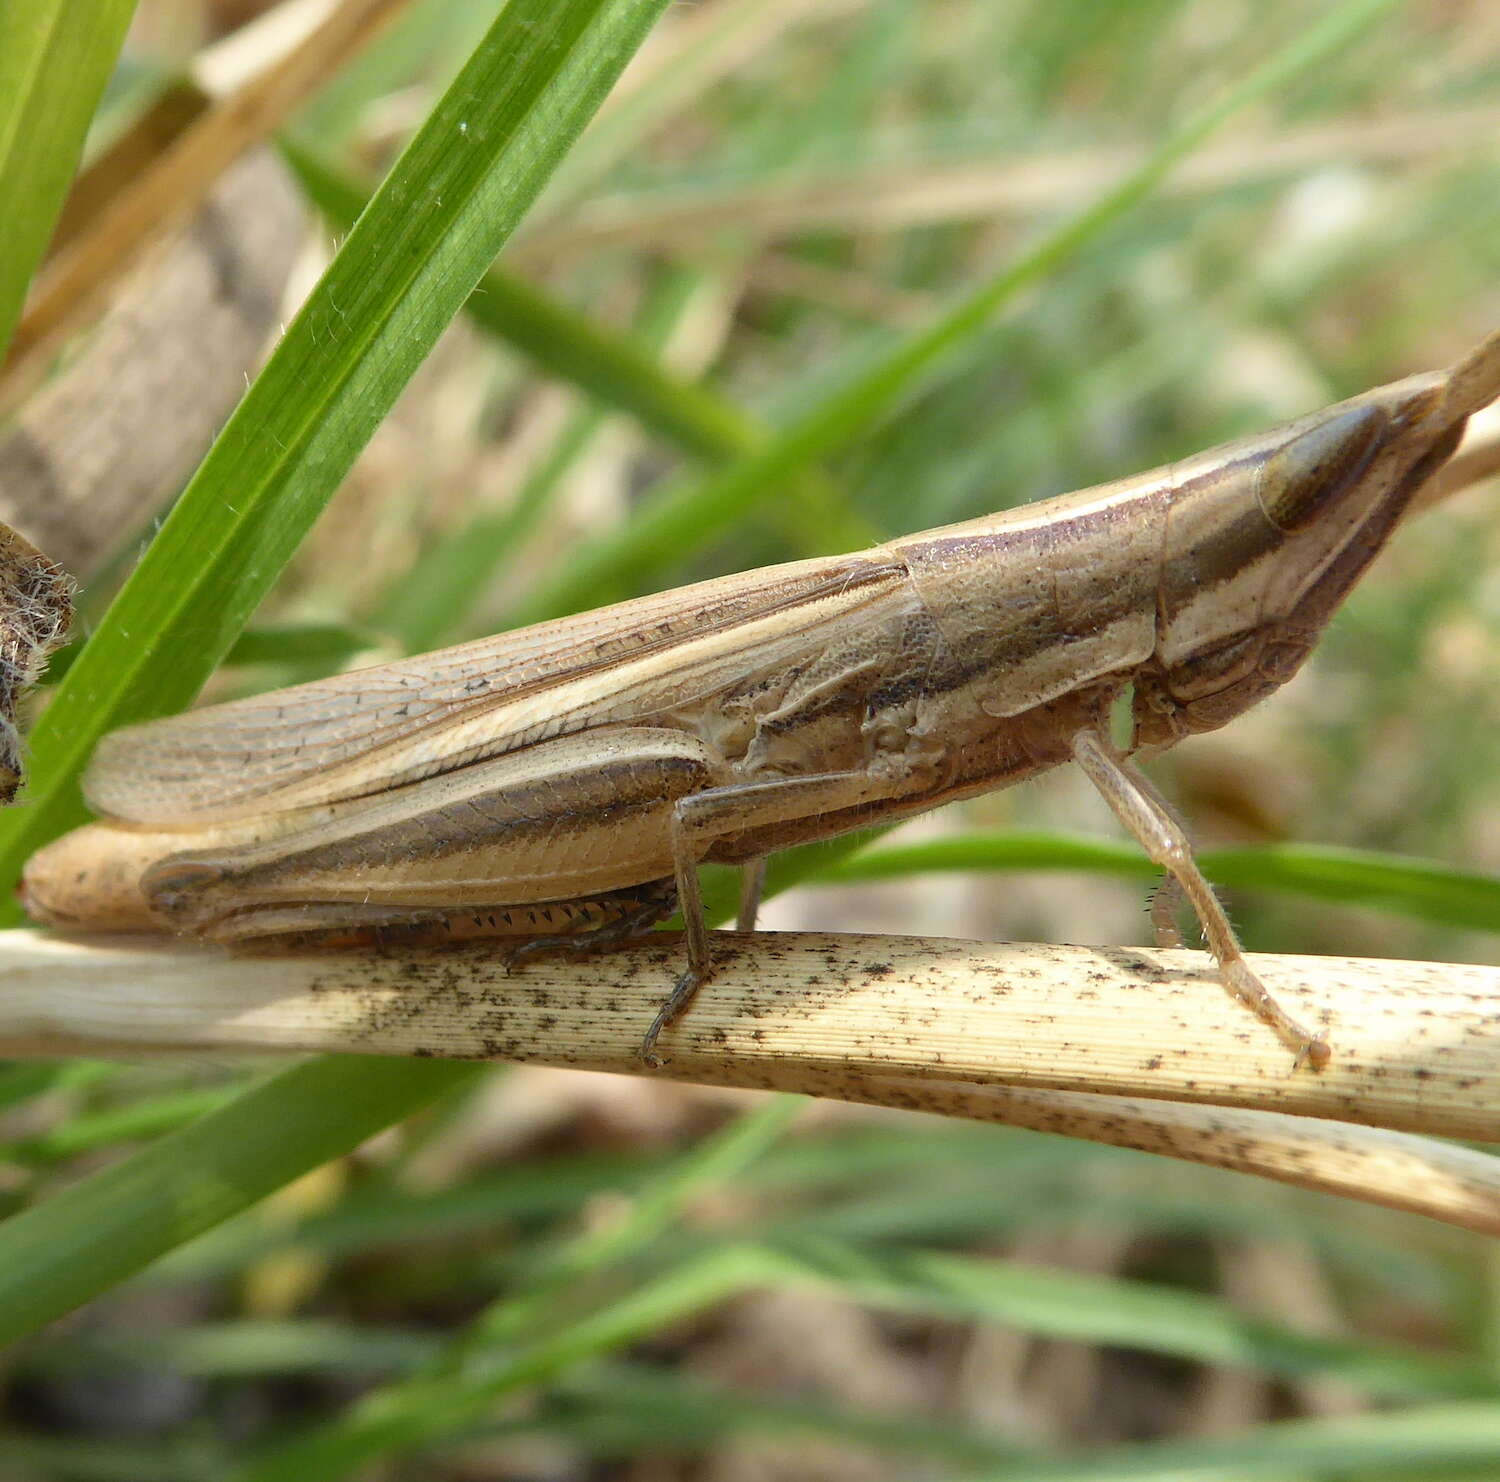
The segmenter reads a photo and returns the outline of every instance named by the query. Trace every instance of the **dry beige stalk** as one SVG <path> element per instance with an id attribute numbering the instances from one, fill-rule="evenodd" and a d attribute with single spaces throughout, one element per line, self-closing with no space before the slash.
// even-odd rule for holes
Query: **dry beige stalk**
<path id="1" fill-rule="evenodd" d="M 508 251 L 508 260 L 551 264 L 565 256 L 629 244 L 676 253 L 727 230 L 775 239 L 813 231 L 888 232 L 963 220 L 1022 219 L 1074 207 L 1111 186 L 1140 164 L 1138 148 L 1058 151 L 1030 158 L 952 164 L 931 160 L 881 164 L 839 175 L 794 176 L 721 191 L 673 192 L 656 199 L 641 192 L 586 201 L 564 215 L 536 216 L 521 227 Z M 1391 166 L 1489 150 L 1498 119 L 1493 104 L 1473 108 L 1309 127 L 1270 137 L 1243 138 L 1203 149 L 1180 166 L 1162 188 L 1170 194 L 1194 194 L 1323 169 L 1353 165 Z"/>
<path id="2" fill-rule="evenodd" d="M 16 525 L 83 580 L 87 579 L 178 492 L 241 395 L 277 322 L 287 279 L 305 227 L 301 196 L 277 156 L 259 149 L 227 170 L 195 214 L 145 255 L 127 276 L 81 353 L 29 397 L 0 432 L 0 517 Z"/>
<path id="3" fill-rule="evenodd" d="M 182 221 L 202 202 L 228 165 L 272 135 L 289 113 L 404 6 L 407 0 L 346 0 L 293 51 L 197 118 L 124 189 L 102 202 L 88 229 L 77 229 L 64 246 L 44 267 L 11 345 L 12 372 L 26 385 L 34 378 L 32 367 L 46 360 L 64 337 L 86 322 L 139 251 L 171 224 Z"/>
<path id="4" fill-rule="evenodd" d="M 1410 1133 L 1500 1141 L 1500 967 L 1261 955 L 1253 963 L 1276 994 L 1332 1027 L 1341 1051 L 1327 1071 L 1293 1070 L 1277 1038 L 1219 993 L 1204 955 L 1165 949 L 1122 950 L 872 936 L 717 933 L 718 972 L 692 1013 L 663 1042 L 669 1077 L 706 1084 L 766 1088 L 999 1121 L 1124 1145 L 1423 1213 L 1448 1222 L 1500 1234 L 1500 1160 Z M 638 1041 L 676 967 L 680 947 L 665 933 L 597 959 L 540 959 L 512 972 L 495 944 L 419 952 L 253 957 L 148 938 L 67 939 L 22 930 L 0 934 L 0 1052 L 8 1056 L 330 1052 L 511 1060 L 639 1074 Z"/>

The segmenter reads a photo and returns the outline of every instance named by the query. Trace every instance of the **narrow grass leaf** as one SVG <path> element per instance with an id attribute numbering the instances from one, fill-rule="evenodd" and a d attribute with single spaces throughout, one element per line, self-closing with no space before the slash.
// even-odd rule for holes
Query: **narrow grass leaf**
<path id="1" fill-rule="evenodd" d="M 72 1376 L 106 1373 L 163 1373 L 216 1379 L 324 1372 L 363 1375 L 408 1372 L 430 1358 L 441 1345 L 441 1338 L 424 1333 L 314 1319 L 240 1319 L 150 1332 L 71 1333 L 28 1345 L 17 1369 L 29 1375 Z"/>
<path id="2" fill-rule="evenodd" d="M 0 252 L 0 361 L 18 322 L 32 275 L 42 257 L 81 154 L 92 117 L 116 59 L 134 8 L 134 0 L 22 0 L 0 6 L 0 220 L 5 223 L 3 248 Z"/>
<path id="3" fill-rule="evenodd" d="M 0 1113 L 35 1097 L 61 1093 L 82 1091 L 96 1084 L 107 1081 L 117 1073 L 118 1068 L 105 1062 L 77 1059 L 56 1062 L 18 1061 L 0 1066 Z"/>
<path id="4" fill-rule="evenodd" d="M 381 1186 L 353 1191 L 333 1210 L 270 1228 L 257 1221 L 240 1221 L 216 1231 L 159 1263 L 154 1274 L 164 1280 L 199 1281 L 225 1275 L 294 1245 L 329 1258 L 427 1239 L 489 1232 L 514 1224 L 533 1225 L 573 1214 L 603 1193 L 630 1198 L 657 1178 L 668 1162 L 663 1156 L 612 1152 L 539 1159 L 470 1180 L 458 1187 L 428 1194 Z M 955 1121 L 914 1145 L 907 1133 L 894 1129 L 780 1143 L 739 1177 L 738 1187 L 783 1199 L 846 1188 L 889 1190 L 912 1178 L 913 1162 L 926 1174 L 944 1171 L 960 1177 L 978 1157 L 992 1170 L 1004 1166 L 1006 1183 L 1032 1188 L 1040 1178 L 1049 1189 L 1058 1176 L 1111 1155 L 1090 1144 L 1038 1138 Z M 908 1221 L 920 1224 L 920 1210 L 913 1210 Z"/>
<path id="5" fill-rule="evenodd" d="M 241 1089 L 233 1084 L 195 1088 L 149 1097 L 103 1111 L 75 1115 L 42 1132 L 7 1144 L 6 1157 L 29 1164 L 56 1163 L 96 1149 L 112 1147 L 124 1142 L 153 1138 L 185 1125 L 227 1104 Z"/>
<path id="6" fill-rule="evenodd" d="M 700 463 L 723 464 L 742 457 L 769 440 L 770 430 L 705 384 L 684 379 L 662 365 L 644 339 L 610 331 L 517 274 L 497 265 L 486 273 L 465 307 L 471 320 L 547 372 L 593 398 L 599 405 L 633 416 L 642 428 Z M 794 481 L 801 499 L 790 507 L 799 533 L 813 532 L 817 550 L 869 544 L 880 538 L 879 530 L 853 512 L 838 485 L 817 469 L 804 469 Z M 314 203 L 336 229 L 349 229 L 364 207 L 365 193 L 307 146 L 292 141 L 283 147 L 287 158 Z"/>
<path id="7" fill-rule="evenodd" d="M 782 1094 L 768 1099 L 665 1169 L 637 1195 L 623 1219 L 593 1231 L 587 1231 L 555 1252 L 549 1249 L 539 1269 L 520 1278 L 518 1294 L 502 1300 L 475 1322 L 434 1371 L 461 1371 L 486 1348 L 519 1340 L 545 1321 L 547 1307 L 576 1284 L 605 1268 L 631 1259 L 665 1231 L 688 1201 L 705 1189 L 729 1181 L 762 1156 L 803 1109 L 805 1098 Z"/>
<path id="8" fill-rule="evenodd" d="M 1028 1454 L 1017 1444 L 958 1423 L 846 1409 L 816 1400 L 738 1391 L 704 1384 L 680 1373 L 651 1370 L 644 1365 L 610 1364 L 578 1376 L 568 1376 L 547 1391 L 534 1414 L 505 1428 L 560 1436 L 587 1447 L 592 1455 L 635 1456 L 644 1451 L 702 1449 L 734 1438 L 759 1435 L 824 1437 L 847 1444 L 874 1448 L 884 1458 L 893 1451 L 929 1455 L 968 1465 L 1007 1464 Z"/>
<path id="9" fill-rule="evenodd" d="M 121 1162 L 88 1177 L 0 1224 L 0 1343 L 8 1343 L 67 1312 L 181 1244 L 318 1165 L 349 1150 L 377 1129 L 415 1110 L 479 1068 L 419 1060 L 377 1060 L 353 1058 L 315 1060 L 271 1078 L 226 1105 Z"/>
<path id="10" fill-rule="evenodd" d="M 1371 1414 L 1260 1425 L 1247 1433 L 1222 1439 L 1155 1443 L 1113 1449 L 1088 1458 L 1029 1463 L 1006 1463 L 985 1472 L 968 1474 L 964 1482 L 1169 1482 L 1254 1482 L 1263 1478 L 1278 1482 L 1291 1478 L 1444 1478 L 1449 1482 L 1493 1476 L 1500 1461 L 1500 1406 L 1490 1401 L 1469 1404 L 1423 1407 L 1394 1414 Z"/>
<path id="11" fill-rule="evenodd" d="M 473 321 L 559 379 L 640 420 L 641 425 L 692 456 L 716 460 L 748 451 L 762 434 L 751 418 L 709 389 L 671 374 L 647 349 L 621 334 L 613 334 L 513 272 L 494 266 L 486 272 L 464 308 Z M 350 230 L 366 204 L 366 193 L 303 143 L 289 140 L 282 150 L 310 198 L 337 231 Z"/>
<path id="12" fill-rule="evenodd" d="M 754 1252 L 730 1246 L 681 1263 L 668 1272 L 645 1281 L 606 1307 L 559 1326 L 533 1343 L 493 1355 L 489 1364 L 474 1364 L 465 1372 L 394 1386 L 367 1397 L 335 1423 L 255 1458 L 230 1476 L 229 1482 L 300 1482 L 309 1476 L 332 1482 L 382 1458 L 441 1443 L 482 1420 L 505 1396 L 572 1370 L 593 1357 L 610 1353 L 744 1290 L 765 1276 L 765 1264 Z"/>
<path id="13" fill-rule="evenodd" d="M 688 1200 L 709 1187 L 734 1179 L 772 1146 L 805 1103 L 801 1096 L 773 1096 L 664 1169 L 639 1194 L 620 1221 L 586 1231 L 556 1251 L 548 1250 L 537 1269 L 516 1275 L 513 1293 L 498 1301 L 420 1373 L 369 1396 L 355 1414 L 303 1439 L 291 1454 L 305 1467 L 316 1458 L 319 1477 L 347 1469 L 364 1459 L 415 1444 L 419 1433 L 433 1439 L 477 1420 L 490 1400 L 514 1387 L 527 1362 L 535 1376 L 547 1371 L 560 1348 L 591 1353 L 599 1341 L 612 1348 L 617 1333 L 634 1331 L 641 1311 L 659 1304 L 698 1301 L 704 1279 L 691 1274 L 705 1262 L 708 1273 L 720 1271 L 721 1252 L 685 1260 L 661 1282 L 646 1281 L 623 1295 L 614 1292 L 568 1322 L 591 1278 L 638 1255 L 663 1232 Z M 255 1478 L 290 1475 L 283 1456 L 275 1471 L 249 1473 Z M 709 1275 L 708 1289 L 717 1292 L 719 1276 Z M 532 1352 L 529 1362 L 511 1357 Z"/>
<path id="14" fill-rule="evenodd" d="M 1424 860 L 1352 849 L 1300 844 L 1233 848 L 1204 852 L 1197 857 L 1207 877 L 1221 886 L 1269 890 L 1353 905 L 1382 908 L 1421 919 L 1474 930 L 1500 931 L 1500 878 Z M 932 872 L 964 870 L 1008 871 L 1025 870 L 1086 871 L 1152 879 L 1161 873 L 1138 848 L 1124 843 L 1047 833 L 1017 832 L 972 832 L 912 845 L 885 845 L 830 864 L 815 877 L 828 883 L 851 884 Z"/>
<path id="15" fill-rule="evenodd" d="M 595 395 L 577 399 L 548 451 L 533 464 L 509 501 L 499 510 L 488 507 L 426 547 L 411 566 L 387 586 L 372 614 L 373 623 L 396 638 L 412 653 L 472 634 L 462 630 L 483 597 L 501 581 L 505 568 L 546 515 L 565 478 L 586 455 L 607 422 L 606 404 Z M 638 311 L 628 339 L 612 342 L 631 346 L 630 354 L 660 354 L 690 302 L 685 273 L 658 272 Z M 482 290 L 469 300 L 471 307 L 481 301 Z"/>
<path id="16" fill-rule="evenodd" d="M 1482 1363 L 1342 1340 L 1311 1338 L 1241 1317 L 1213 1300 L 1191 1293 L 921 1252 L 890 1257 L 824 1246 L 818 1253 L 740 1244 L 715 1248 L 639 1285 L 606 1306 L 560 1326 L 533 1345 L 498 1351 L 490 1367 L 475 1361 L 460 1373 L 395 1385 L 365 1399 L 339 1422 L 252 1461 L 233 1482 L 285 1482 L 310 1475 L 332 1480 L 376 1459 L 439 1443 L 476 1424 L 505 1396 L 568 1371 L 587 1358 L 613 1352 L 636 1337 L 752 1286 L 809 1283 L 877 1307 L 1006 1324 L 1010 1327 L 1288 1374 L 1316 1373 L 1344 1379 L 1378 1393 L 1403 1396 L 1488 1397 L 1494 1387 Z"/>
<path id="17" fill-rule="evenodd" d="M 1374 1394 L 1398 1398 L 1461 1399 L 1493 1397 L 1495 1383 L 1484 1361 L 1364 1340 L 1308 1335 L 1240 1314 L 1212 1297 L 1143 1283 L 923 1251 L 881 1252 L 828 1242 L 779 1246 L 774 1254 L 785 1258 L 784 1279 L 810 1281 L 876 1306 L 992 1322 L 1031 1333 L 1155 1352 L 1207 1363 L 1236 1365 L 1283 1375 L 1316 1375 L 1339 1379 Z"/>

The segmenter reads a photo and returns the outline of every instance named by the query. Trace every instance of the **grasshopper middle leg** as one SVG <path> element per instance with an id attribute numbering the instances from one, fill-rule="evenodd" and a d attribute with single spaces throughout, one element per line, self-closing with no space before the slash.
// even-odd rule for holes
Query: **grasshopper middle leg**
<path id="1" fill-rule="evenodd" d="M 810 812 L 835 812 L 881 796 L 893 796 L 919 783 L 920 773 L 896 770 L 887 774 L 858 770 L 734 783 L 681 798 L 674 807 L 672 839 L 679 901 L 684 920 L 688 965 L 647 1031 L 639 1052 L 644 1063 L 656 1067 L 665 1062 L 654 1050 L 658 1037 L 682 1016 L 712 972 L 709 936 L 696 869 L 715 841 Z M 763 874 L 763 860 L 755 860 L 746 866 L 740 906 L 740 929 L 753 928 Z"/>

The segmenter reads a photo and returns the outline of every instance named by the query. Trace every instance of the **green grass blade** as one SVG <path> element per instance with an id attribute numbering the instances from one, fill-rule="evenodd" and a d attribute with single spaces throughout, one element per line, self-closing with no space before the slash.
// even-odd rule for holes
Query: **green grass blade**
<path id="1" fill-rule="evenodd" d="M 132 1333 L 73 1333 L 28 1344 L 18 1365 L 28 1374 L 65 1376 L 104 1372 L 152 1371 L 215 1379 L 251 1375 L 322 1372 L 387 1375 L 409 1372 L 431 1358 L 442 1339 L 426 1333 L 310 1318 L 267 1319 L 241 1318 L 216 1323 Z"/>
<path id="2" fill-rule="evenodd" d="M 613 1151 L 541 1159 L 472 1178 L 458 1188 L 428 1194 L 379 1186 L 352 1191 L 336 1209 L 269 1227 L 259 1221 L 241 1221 L 219 1230 L 164 1260 L 153 1274 L 162 1281 L 198 1281 L 222 1277 L 293 1245 L 327 1259 L 434 1238 L 483 1237 L 508 1226 L 536 1224 L 568 1216 L 605 1193 L 628 1199 L 656 1179 L 667 1160 L 662 1154 L 639 1155 Z M 1049 1142 L 956 1121 L 914 1146 L 906 1133 L 891 1128 L 779 1143 L 738 1180 L 736 1187 L 778 1201 L 836 1190 L 879 1190 L 878 1202 L 897 1199 L 901 1187 L 924 1178 L 962 1180 L 976 1157 L 992 1170 L 1003 1167 L 1005 1187 L 1031 1190 L 1042 1179 L 1051 1198 L 1058 1178 L 1109 1154 L 1090 1144 Z M 898 1225 L 902 1234 L 923 1229 L 920 1202 L 915 1200 Z M 1216 1202 L 1213 1212 L 1258 1230 L 1251 1217 Z M 832 1229 L 815 1223 L 817 1233 L 846 1234 L 836 1213 Z M 785 1216 L 799 1232 L 817 1215 Z"/>
<path id="3" fill-rule="evenodd" d="M 1276 1374 L 1333 1376 L 1374 1394 L 1400 1398 L 1461 1399 L 1492 1397 L 1494 1379 L 1482 1360 L 1365 1340 L 1311 1335 L 1240 1314 L 1221 1301 L 1194 1292 L 1111 1278 L 920 1250 L 883 1252 L 830 1241 L 786 1246 L 774 1252 L 786 1260 L 784 1279 L 809 1281 L 879 1307 L 997 1323 L 1026 1332 L 1166 1354 L 1207 1363 L 1241 1365 Z"/>
<path id="4" fill-rule="evenodd" d="M 729 1183 L 773 1145 L 806 1104 L 803 1097 L 782 1094 L 768 1099 L 687 1154 L 650 1182 L 635 1199 L 624 1219 L 595 1231 L 587 1231 L 556 1252 L 547 1251 L 542 1269 L 525 1276 L 517 1296 L 501 1300 L 475 1323 L 433 1372 L 459 1372 L 486 1348 L 532 1336 L 545 1322 L 547 1308 L 579 1282 L 612 1265 L 618 1265 L 639 1254 L 675 1221 L 685 1204 L 708 1187 Z"/>
<path id="5" fill-rule="evenodd" d="M 769 429 L 704 384 L 676 376 L 655 357 L 652 346 L 633 336 L 610 332 L 521 277 L 497 266 L 487 271 L 465 308 L 472 321 L 555 377 L 592 397 L 600 405 L 634 417 L 641 427 L 696 460 L 720 465 L 742 457 L 769 440 Z M 851 511 L 842 492 L 832 480 L 816 469 L 805 469 L 795 479 L 800 499 L 788 511 L 805 544 L 820 549 L 869 545 L 882 537 L 878 529 Z M 350 229 L 365 204 L 364 192 L 307 147 L 289 142 L 283 150 L 311 199 L 337 229 Z M 423 641 L 438 641 L 426 632 Z"/>
<path id="6" fill-rule="evenodd" d="M 188 1089 L 151 1097 L 99 1112 L 77 1114 L 40 1133 L 11 1142 L 4 1150 L 8 1159 L 27 1164 L 57 1163 L 96 1149 L 114 1147 L 125 1142 L 149 1139 L 180 1128 L 229 1103 L 241 1088 L 232 1084 Z"/>
<path id="7" fill-rule="evenodd" d="M 752 419 L 707 388 L 670 374 L 646 349 L 625 336 L 610 333 L 519 276 L 498 266 L 487 271 L 465 308 L 472 320 L 550 373 L 608 405 L 636 416 L 644 427 L 693 456 L 717 460 L 747 451 L 761 436 Z M 307 147 L 291 141 L 282 149 L 310 198 L 338 231 L 351 228 L 365 205 L 365 193 Z"/>
<path id="8" fill-rule="evenodd" d="M 700 92 L 705 76 L 723 76 L 726 58 L 738 60 L 745 57 L 741 37 L 746 30 L 753 32 L 763 23 L 754 0 L 749 3 L 730 4 L 692 17 L 696 28 L 694 51 L 673 67 L 658 72 L 646 86 L 631 91 L 613 103 L 605 123 L 589 132 L 559 174 L 541 208 L 542 218 L 589 193 L 614 170 L 625 164 L 651 133 Z"/>
<path id="9" fill-rule="evenodd" d="M 1114 1449 L 1088 1459 L 1011 1464 L 966 1477 L 966 1482 L 1168 1482 L 1285 1482 L 1291 1478 L 1442 1478 L 1449 1482 L 1493 1476 L 1500 1461 L 1500 1404 L 1479 1402 L 1473 1404 L 1424 1407 L 1399 1413 L 1297 1420 L 1259 1426 L 1243 1435 L 1185 1442 L 1161 1442 Z"/>
<path id="10" fill-rule="evenodd" d="M 0 1343 L 7 1343 L 60 1316 L 188 1240 L 316 1166 L 349 1150 L 381 1127 L 417 1109 L 479 1068 L 431 1062 L 355 1058 L 315 1060 L 269 1079 L 220 1109 L 102 1172 L 93 1175 L 0 1224 Z"/>
<path id="11" fill-rule="evenodd" d="M 1351 849 L 1301 844 L 1251 847 L 1206 851 L 1197 856 L 1207 877 L 1221 886 L 1270 890 L 1353 905 L 1381 907 L 1416 918 L 1474 930 L 1500 931 L 1500 879 L 1424 860 Z M 831 864 L 815 877 L 830 883 L 848 884 L 943 871 L 1083 870 L 1154 880 L 1161 872 L 1133 845 L 1106 840 L 1031 832 L 972 832 L 914 845 L 887 845 Z"/>
<path id="12" fill-rule="evenodd" d="M 700 1262 L 685 1260 L 659 1284 L 648 1280 L 623 1296 L 615 1292 L 575 1317 L 579 1296 L 600 1273 L 637 1257 L 674 1222 L 684 1204 L 711 1186 L 731 1183 L 770 1148 L 806 1103 L 800 1096 L 771 1097 L 662 1171 L 637 1195 L 623 1220 L 580 1234 L 557 1251 L 546 1250 L 539 1268 L 516 1278 L 514 1292 L 494 1304 L 421 1373 L 370 1395 L 354 1413 L 304 1438 L 265 1470 L 251 1468 L 254 1479 L 294 1475 L 295 1465 L 321 1477 L 339 1474 L 369 1459 L 439 1437 L 477 1419 L 494 1399 L 518 1385 L 524 1373 L 535 1379 L 552 1371 L 553 1355 L 570 1350 L 577 1354 L 615 1346 L 620 1333 L 634 1333 L 641 1312 L 666 1302 L 699 1302 L 703 1278 L 690 1275 Z M 719 1271 L 722 1252 L 707 1254 L 707 1271 Z M 719 1276 L 709 1280 L 709 1290 L 718 1293 Z"/>
<path id="13" fill-rule="evenodd" d="M 985 327 L 998 310 L 1081 251 L 1120 218 L 1150 198 L 1167 175 L 1233 114 L 1263 99 L 1353 43 L 1395 0 L 1346 0 L 1306 28 L 1294 41 L 1169 137 L 1144 162 L 1088 208 L 1069 219 L 923 329 L 902 340 L 762 448 L 709 480 L 676 480 L 644 503 L 628 524 L 576 550 L 567 567 L 508 615 L 517 626 L 595 605 L 599 594 L 641 582 L 648 574 L 740 520 L 761 501 L 788 489 L 791 478 L 868 430 L 922 383 L 944 357 Z"/>
<path id="14" fill-rule="evenodd" d="M 740 1435 L 818 1435 L 872 1448 L 883 1457 L 904 1451 L 993 1469 L 964 1475 L 972 1482 L 1140 1482 L 1192 1478 L 1194 1482 L 1248 1482 L 1293 1476 L 1386 1477 L 1425 1467 L 1479 1466 L 1500 1464 L 1500 1406 L 1487 1401 L 1417 1408 L 1397 1414 L 1307 1419 L 1262 1426 L 1250 1433 L 1212 1439 L 1103 1448 L 1084 1460 L 1028 1459 L 1019 1445 L 966 1426 L 842 1410 L 812 1402 L 731 1391 L 637 1366 L 611 1365 L 560 1386 L 561 1405 L 504 1428 L 560 1435 L 584 1444 L 596 1456 L 631 1456 L 646 1450 L 698 1450 Z"/>
<path id="15" fill-rule="evenodd" d="M 42 257 L 85 143 L 88 127 L 114 64 L 134 8 L 134 0 L 22 0 L 0 6 L 0 221 L 4 222 L 4 245 L 0 252 L 0 361 L 18 322 L 31 276 Z"/>
<path id="16" fill-rule="evenodd" d="M 5 1112 L 31 1098 L 53 1093 L 81 1090 L 112 1077 L 118 1068 L 107 1063 L 80 1059 L 60 1062 L 14 1062 L 0 1067 L 0 1112 Z"/>
<path id="17" fill-rule="evenodd" d="M 253 1461 L 234 1482 L 275 1482 L 308 1476 L 337 1478 L 374 1459 L 441 1442 L 482 1419 L 506 1395 L 569 1370 L 583 1359 L 615 1350 L 635 1337 L 753 1285 L 813 1284 L 879 1308 L 999 1323 L 1025 1331 L 1114 1343 L 1192 1359 L 1248 1365 L 1274 1374 L 1328 1374 L 1383 1395 L 1486 1398 L 1494 1387 L 1484 1365 L 1398 1347 L 1310 1337 L 1248 1318 L 1198 1294 L 1102 1278 L 926 1253 L 880 1255 L 830 1245 L 800 1251 L 748 1245 L 719 1247 L 680 1262 L 664 1276 L 648 1278 L 614 1301 L 557 1328 L 534 1343 L 496 1354 L 491 1366 L 475 1361 L 460 1372 L 393 1386 L 368 1398 L 342 1420 Z"/>
<path id="18" fill-rule="evenodd" d="M 885 1458 L 904 1452 L 971 1466 L 1008 1464 L 1029 1454 L 1016 1443 L 951 1419 L 935 1420 L 842 1408 L 832 1403 L 711 1386 L 679 1372 L 658 1372 L 643 1365 L 607 1364 L 552 1386 L 534 1415 L 505 1427 L 565 1437 L 586 1447 L 593 1456 L 628 1457 L 647 1451 L 700 1451 L 731 1439 L 751 1436 L 820 1437 L 872 1449 Z"/>
<path id="19" fill-rule="evenodd" d="M 374 624 L 414 653 L 466 636 L 465 623 L 487 592 L 495 588 L 505 569 L 546 514 L 565 476 L 586 453 L 607 422 L 606 405 L 595 386 L 591 397 L 578 398 L 549 452 L 532 466 L 506 506 L 498 512 L 486 509 L 426 547 L 411 566 L 389 585 L 370 615 Z M 660 353 L 689 303 L 686 274 L 660 272 L 641 303 L 628 340 L 613 341 L 648 363 L 645 352 Z M 471 308 L 484 300 L 483 289 L 469 300 Z"/>
<path id="20" fill-rule="evenodd" d="M 560 1323 L 553 1331 L 516 1350 L 494 1356 L 488 1364 L 475 1363 L 465 1372 L 394 1386 L 366 1398 L 336 1423 L 260 1456 L 232 1475 L 231 1482 L 295 1482 L 311 1477 L 331 1482 L 381 1458 L 436 1444 L 481 1421 L 505 1396 L 572 1370 L 590 1358 L 615 1351 L 753 1285 L 763 1274 L 763 1263 L 755 1253 L 728 1246 L 682 1262 L 665 1273 L 642 1282 L 619 1299 L 572 1322 Z"/>
<path id="21" fill-rule="evenodd" d="M 663 7 L 667 0 L 511 0 L 400 159 L 215 444 L 183 496 L 61 686 L 33 734 L 33 777 L 28 804 L 0 819 L 0 883 L 13 881 L 26 854 L 83 815 L 75 777 L 100 734 L 125 722 L 181 708 L 220 661 L 384 414 L 495 255 Z"/>

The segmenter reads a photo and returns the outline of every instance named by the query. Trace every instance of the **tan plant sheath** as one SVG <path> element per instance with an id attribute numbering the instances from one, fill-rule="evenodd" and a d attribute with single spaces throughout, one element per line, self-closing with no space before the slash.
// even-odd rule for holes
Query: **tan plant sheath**
<path id="1" fill-rule="evenodd" d="M 719 970 L 694 1009 L 663 1041 L 667 1076 L 701 1083 L 768 1088 L 1008 1122 L 1177 1156 L 1419 1212 L 1500 1234 L 1500 1160 L 1409 1133 L 1500 1141 L 1500 967 L 1261 955 L 1253 963 L 1274 991 L 1337 1036 L 1340 1052 L 1325 1072 L 1294 1071 L 1279 1039 L 1220 992 L 1206 956 L 1188 951 L 991 944 L 885 936 L 718 933 Z M 159 1052 L 326 1052 L 517 1060 L 639 1074 L 638 1045 L 681 952 L 674 935 L 664 933 L 596 959 L 537 959 L 512 972 L 495 944 L 399 953 L 258 957 L 137 937 L 74 939 L 16 930 L 0 935 L 0 1053 L 6 1056 Z"/>

